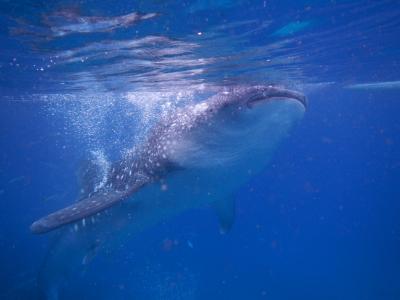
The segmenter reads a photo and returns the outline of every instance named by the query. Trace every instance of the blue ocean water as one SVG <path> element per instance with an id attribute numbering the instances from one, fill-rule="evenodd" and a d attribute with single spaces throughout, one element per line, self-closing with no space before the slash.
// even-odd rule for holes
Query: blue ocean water
<path id="1" fill-rule="evenodd" d="M 101 249 L 89 264 L 73 266 L 74 272 L 65 276 L 58 299 L 400 299 L 400 167 L 399 104 L 400 78 L 399 46 L 400 12 L 398 1 L 252 1 L 248 0 L 146 1 L 1 1 L 0 6 L 0 95 L 1 99 L 0 120 L 0 299 L 46 299 L 46 289 L 42 281 L 43 263 L 55 239 L 55 235 L 33 235 L 28 228 L 33 221 L 76 200 L 79 190 L 78 171 L 84 160 L 93 155 L 114 160 L 142 140 L 151 126 L 165 111 L 203 99 L 222 86 L 274 84 L 301 91 L 308 97 L 309 105 L 303 118 L 277 148 L 268 166 L 236 193 L 236 219 L 231 231 L 224 235 L 219 234 L 217 218 L 211 207 L 191 210 L 148 229 L 113 247 Z"/>

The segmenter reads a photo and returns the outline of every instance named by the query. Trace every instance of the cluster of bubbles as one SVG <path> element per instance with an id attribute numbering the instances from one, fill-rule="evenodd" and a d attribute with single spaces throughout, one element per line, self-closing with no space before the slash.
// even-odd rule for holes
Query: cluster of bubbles
<path id="1" fill-rule="evenodd" d="M 51 118 L 62 118 L 65 125 L 61 134 L 70 136 L 80 144 L 88 155 L 92 156 L 91 151 L 100 152 L 113 159 L 117 159 L 134 150 L 135 146 L 143 142 L 148 132 L 157 122 L 180 106 L 186 105 L 195 101 L 195 90 L 181 91 L 173 91 L 153 92 L 147 91 L 120 93 L 97 93 L 93 92 L 77 94 L 57 94 L 41 96 L 41 100 L 45 100 L 47 113 Z"/>

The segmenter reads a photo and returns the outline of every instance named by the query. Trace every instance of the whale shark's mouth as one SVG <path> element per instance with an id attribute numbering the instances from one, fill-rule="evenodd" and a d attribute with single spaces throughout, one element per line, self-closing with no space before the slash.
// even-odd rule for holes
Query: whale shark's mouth
<path id="1" fill-rule="evenodd" d="M 277 87 L 269 86 L 267 87 L 263 87 L 258 90 L 248 99 L 247 104 L 249 107 L 253 107 L 253 106 L 270 100 L 279 98 L 282 99 L 291 99 L 300 102 L 305 109 L 307 106 L 307 100 L 305 96 L 301 93 L 294 91 Z"/>

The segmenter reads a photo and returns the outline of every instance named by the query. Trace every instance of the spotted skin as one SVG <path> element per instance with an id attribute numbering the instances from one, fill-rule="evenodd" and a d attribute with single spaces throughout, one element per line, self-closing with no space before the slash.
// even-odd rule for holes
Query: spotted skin
<path id="1" fill-rule="evenodd" d="M 67 224 L 79 221 L 85 222 L 85 218 L 92 216 L 132 196 L 145 185 L 161 180 L 170 173 L 186 167 L 177 165 L 173 158 L 178 144 L 188 136 L 200 128 L 205 128 L 217 120 L 219 115 L 223 113 L 239 114 L 243 108 L 251 107 L 261 101 L 266 101 L 277 98 L 298 100 L 305 108 L 307 103 L 305 96 L 297 92 L 272 86 L 244 86 L 225 89 L 203 102 L 186 107 L 178 109 L 173 113 L 165 117 L 154 127 L 147 140 L 137 150 L 111 166 L 106 183 L 103 188 L 95 192 L 88 197 L 38 220 L 31 225 L 31 232 L 36 233 L 46 233 Z"/>

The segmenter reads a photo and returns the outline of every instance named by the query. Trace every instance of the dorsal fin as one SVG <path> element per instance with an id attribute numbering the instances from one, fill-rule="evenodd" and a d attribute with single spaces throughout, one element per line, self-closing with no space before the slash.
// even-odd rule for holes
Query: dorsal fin
<path id="1" fill-rule="evenodd" d="M 92 151 L 89 158 L 81 162 L 78 172 L 78 181 L 80 189 L 80 199 L 84 199 L 89 197 L 92 194 L 96 192 L 101 188 L 102 188 L 108 175 L 109 163 L 101 151 Z"/>
<path id="2" fill-rule="evenodd" d="M 86 160 L 81 163 L 81 164 L 78 171 L 78 182 L 80 189 L 80 198 L 83 199 L 89 197 L 89 195 L 95 191 L 96 184 L 100 181 L 99 168 L 92 160 Z"/>

